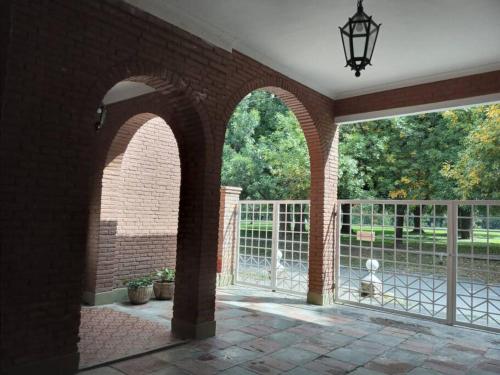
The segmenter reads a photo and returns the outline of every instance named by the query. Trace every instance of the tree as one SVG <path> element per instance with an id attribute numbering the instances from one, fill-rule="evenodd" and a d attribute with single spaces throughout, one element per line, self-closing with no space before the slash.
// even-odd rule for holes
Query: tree
<path id="1" fill-rule="evenodd" d="M 481 159 L 480 154 L 490 155 L 488 163 L 494 166 L 499 159 L 493 150 L 498 150 L 498 146 L 493 140 L 498 141 L 498 136 L 495 132 L 498 128 L 498 117 L 495 111 L 491 111 L 489 127 L 485 125 L 485 110 L 480 107 L 470 109 L 449 111 L 416 115 L 349 125 L 341 128 L 340 141 L 340 168 L 339 197 L 344 198 L 368 198 L 373 197 L 399 199 L 457 199 L 463 197 L 464 186 L 459 186 L 458 179 L 451 179 L 451 175 L 464 177 L 461 184 L 475 182 L 473 169 L 468 178 L 463 171 L 452 170 L 450 163 L 454 163 L 459 159 L 459 155 L 470 156 L 476 161 Z M 474 193 L 475 197 L 494 197 L 493 192 L 498 184 L 497 173 L 493 167 L 492 173 L 482 168 L 488 177 L 482 180 L 483 193 Z M 470 134 L 471 139 L 490 139 L 490 143 L 480 143 L 489 150 L 467 150 L 465 144 Z M 403 217 L 406 213 L 406 205 L 398 205 L 397 210 L 399 216 L 396 220 L 396 238 L 402 238 Z M 421 233 L 420 218 L 421 214 L 419 205 L 414 205 L 413 210 L 415 232 Z M 470 223 L 460 223 L 461 228 L 470 228 Z M 475 134 L 474 129 L 478 128 L 479 124 L 484 124 L 479 128 L 483 131 Z M 342 232 L 348 232 L 345 224 Z M 463 165 L 472 165 L 463 161 Z M 480 168 L 476 164 L 476 173 Z M 476 143 L 469 141 L 471 145 Z"/>
<path id="2" fill-rule="evenodd" d="M 263 160 L 267 168 L 266 172 L 274 179 L 275 189 L 273 193 L 274 199 L 303 199 L 308 197 L 310 186 L 310 161 L 306 141 L 301 129 L 295 117 L 289 110 L 286 114 L 277 113 L 275 117 L 275 129 L 269 136 L 260 138 Z"/>
<path id="3" fill-rule="evenodd" d="M 474 107 L 467 111 L 458 111 L 451 116 L 454 123 L 465 123 L 469 125 L 469 131 L 461 145 L 461 149 L 457 158 L 444 164 L 441 171 L 442 175 L 448 178 L 456 183 L 456 194 L 459 199 L 498 199 L 499 194 L 500 179 L 500 105 Z M 470 209 L 466 206 L 459 206 L 459 215 L 458 226 L 460 238 L 465 239 L 470 238 L 470 231 L 472 224 Z"/>
<path id="4" fill-rule="evenodd" d="M 380 166 L 384 164 L 383 160 L 386 149 L 386 144 L 387 138 L 384 134 L 385 127 L 389 125 L 387 121 L 381 121 L 379 122 L 370 122 L 344 125 L 340 128 L 339 149 L 339 172 L 338 195 L 340 199 L 363 199 L 377 197 L 376 189 L 379 183 L 378 179 Z M 350 222 L 349 205 L 345 204 L 341 208 L 343 213 L 341 233 L 351 233 Z"/>
<path id="5" fill-rule="evenodd" d="M 276 95 L 264 90 L 256 90 L 246 96 L 238 106 L 242 110 L 249 111 L 256 110 L 259 114 L 259 125 L 255 130 L 254 139 L 257 140 L 264 135 L 264 137 L 269 135 L 276 131 L 278 125 L 275 120 L 277 115 L 288 115 L 292 113 L 289 109 Z M 297 126 L 301 126 L 296 122 Z"/>
<path id="6" fill-rule="evenodd" d="M 387 149 L 386 145 L 388 138 L 386 134 L 386 128 L 391 124 L 386 120 L 377 121 L 373 121 L 364 123 L 344 125 L 340 128 L 339 148 L 339 187 L 338 194 L 340 199 L 363 199 L 377 197 L 382 182 L 379 178 L 381 174 L 381 168 L 385 164 L 384 160 Z"/>
<path id="7" fill-rule="evenodd" d="M 338 196 L 342 199 L 358 199 L 381 198 L 422 200 L 435 199 L 498 199 L 500 182 L 500 133 L 500 105 L 494 105 L 434 113 L 423 114 L 345 125 L 340 128 L 339 161 L 339 183 Z M 251 93 L 240 102 L 229 121 L 223 153 L 222 184 L 235 185 L 243 187 L 242 198 L 261 199 L 305 199 L 309 196 L 310 182 L 310 168 L 307 145 L 302 131 L 294 115 L 279 98 L 266 91 L 259 90 Z M 398 205 L 397 211 L 400 216 L 396 221 L 396 237 L 402 238 L 403 217 L 406 213 L 406 205 Z M 412 209 L 414 220 L 414 231 L 421 233 L 420 206 L 416 204 Z M 349 215 L 343 215 L 342 232 L 349 233 Z M 459 228 L 467 231 L 471 225 L 470 220 L 465 219 L 459 222 Z"/>
<path id="8" fill-rule="evenodd" d="M 448 160 L 455 160 L 461 148 L 461 142 L 467 133 L 467 126 L 461 122 L 453 121 L 453 113 L 430 113 L 418 115 L 402 117 L 394 120 L 395 134 L 390 143 L 393 150 L 397 172 L 394 177 L 394 189 L 388 193 L 391 198 L 419 200 L 436 199 L 453 199 L 455 195 L 455 184 L 444 176 L 441 172 L 442 166 Z M 416 204 L 413 208 L 413 233 L 421 233 L 421 206 Z M 399 216 L 397 226 L 397 237 L 402 238 L 403 217 Z M 399 215 L 406 215 L 406 205 L 399 208 Z"/>
<path id="9" fill-rule="evenodd" d="M 493 105 L 488 107 L 479 107 L 473 110 L 476 124 L 467 136 L 463 144 L 463 148 L 459 154 L 458 159 L 454 162 L 450 161 L 442 166 L 442 174 L 447 177 L 456 181 L 458 188 L 458 194 L 461 199 L 500 199 L 500 105 Z"/>
<path id="10" fill-rule="evenodd" d="M 265 91 L 254 91 L 241 101 L 235 110 L 229 122 L 223 151 L 222 184 L 239 186 L 243 188 L 241 199 L 307 199 L 309 195 L 310 181 L 310 164 L 306 141 L 297 119 L 291 111 L 274 95 Z"/>

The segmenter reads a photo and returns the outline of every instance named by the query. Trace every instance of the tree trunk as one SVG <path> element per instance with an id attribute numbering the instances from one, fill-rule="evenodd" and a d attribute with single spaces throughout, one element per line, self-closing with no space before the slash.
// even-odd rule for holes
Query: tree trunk
<path id="1" fill-rule="evenodd" d="M 294 215 L 294 232 L 305 232 L 305 227 L 306 223 L 303 221 L 301 221 L 301 215 L 300 213 Z"/>
<path id="2" fill-rule="evenodd" d="M 350 204 L 342 204 L 341 206 L 342 218 L 342 222 L 341 233 L 344 234 L 350 234 Z"/>
<path id="3" fill-rule="evenodd" d="M 416 206 L 415 206 L 413 211 L 414 217 L 414 228 L 412 232 L 414 234 L 424 234 L 424 232 L 425 231 L 421 230 L 421 207 L 422 206 L 418 205 Z"/>
<path id="4" fill-rule="evenodd" d="M 396 220 L 395 225 L 396 223 L 395 234 L 396 242 L 397 246 L 401 245 L 402 243 L 403 236 L 404 216 L 406 212 L 407 206 L 408 205 L 397 205 L 396 208 Z"/>
<path id="5" fill-rule="evenodd" d="M 469 217 L 465 217 L 463 218 L 458 218 L 458 235 L 460 239 L 470 239 L 471 233 L 470 235 L 470 231 L 472 227 L 472 219 Z M 459 205 L 458 210 L 458 216 L 470 216 L 471 214 L 470 209 Z"/>

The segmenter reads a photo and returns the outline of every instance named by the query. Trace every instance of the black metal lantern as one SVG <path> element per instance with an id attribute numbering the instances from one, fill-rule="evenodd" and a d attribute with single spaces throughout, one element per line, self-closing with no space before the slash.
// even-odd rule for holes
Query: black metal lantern
<path id="1" fill-rule="evenodd" d="M 106 118 L 107 110 L 105 105 L 103 104 L 105 103 L 101 103 L 98 108 L 96 112 L 97 118 L 95 123 L 95 127 L 96 131 L 99 131 L 103 126 Z"/>
<path id="2" fill-rule="evenodd" d="M 346 67 L 350 65 L 351 69 L 356 71 L 355 76 L 359 77 L 361 72 L 367 65 L 371 65 L 371 60 L 381 24 L 377 24 L 373 21 L 371 16 L 369 16 L 363 11 L 362 0 L 358 0 L 357 4 L 358 8 L 356 14 L 352 17 L 350 17 L 348 21 L 343 27 L 339 27 L 342 39 L 346 61 Z"/>

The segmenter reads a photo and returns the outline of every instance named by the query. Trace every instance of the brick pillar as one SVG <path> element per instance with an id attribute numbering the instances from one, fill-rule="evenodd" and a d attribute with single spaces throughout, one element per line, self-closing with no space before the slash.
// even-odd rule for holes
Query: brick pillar
<path id="1" fill-rule="evenodd" d="M 200 145 L 195 145 L 181 150 L 181 193 L 180 198 L 178 236 L 175 289 L 172 324 L 172 332 L 176 337 L 201 339 L 215 335 L 216 323 L 214 319 L 216 286 L 218 226 L 220 186 L 220 159 L 207 157 L 209 162 L 199 162 L 199 153 Z"/>
<path id="2" fill-rule="evenodd" d="M 237 187 L 222 186 L 220 190 L 219 228 L 218 235 L 217 266 L 217 286 L 226 286 L 234 283 L 235 270 L 237 258 L 237 233 L 238 211 L 238 205 L 239 199 L 242 189 Z"/>
<path id="3" fill-rule="evenodd" d="M 332 140 L 326 153 L 324 166 L 311 163 L 311 174 L 313 179 L 311 189 L 311 206 L 310 210 L 311 224 L 309 255 L 309 288 L 307 296 L 308 303 L 319 305 L 325 305 L 333 303 L 334 295 L 334 254 L 336 235 L 335 205 L 337 197 L 338 173 L 338 127 L 332 125 Z"/>

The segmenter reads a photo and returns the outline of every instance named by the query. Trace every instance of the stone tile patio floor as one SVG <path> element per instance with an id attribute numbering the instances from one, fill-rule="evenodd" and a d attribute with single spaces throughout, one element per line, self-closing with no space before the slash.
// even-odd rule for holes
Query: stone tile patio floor
<path id="1" fill-rule="evenodd" d="M 239 286 L 218 290 L 216 311 L 217 329 L 216 337 L 204 340 L 194 341 L 169 349 L 114 363 L 107 366 L 81 372 L 80 375 L 202 374 L 246 375 L 287 373 L 292 374 L 358 374 L 362 375 L 391 374 L 484 374 L 500 374 L 500 334 L 444 325 L 428 321 L 342 305 L 323 307 L 307 305 L 303 298 Z M 132 314 L 145 317 L 148 313 L 146 307 L 142 310 L 138 309 L 126 310 Z M 110 305 L 115 309 L 128 309 L 119 305 Z M 168 303 L 160 302 L 170 310 Z"/>
<path id="2" fill-rule="evenodd" d="M 80 355 L 80 368 L 86 368 L 122 358 L 184 342 L 170 335 L 171 304 L 152 300 L 149 304 L 138 306 L 116 304 L 103 307 L 82 307 L 81 317 L 79 351 Z"/>

